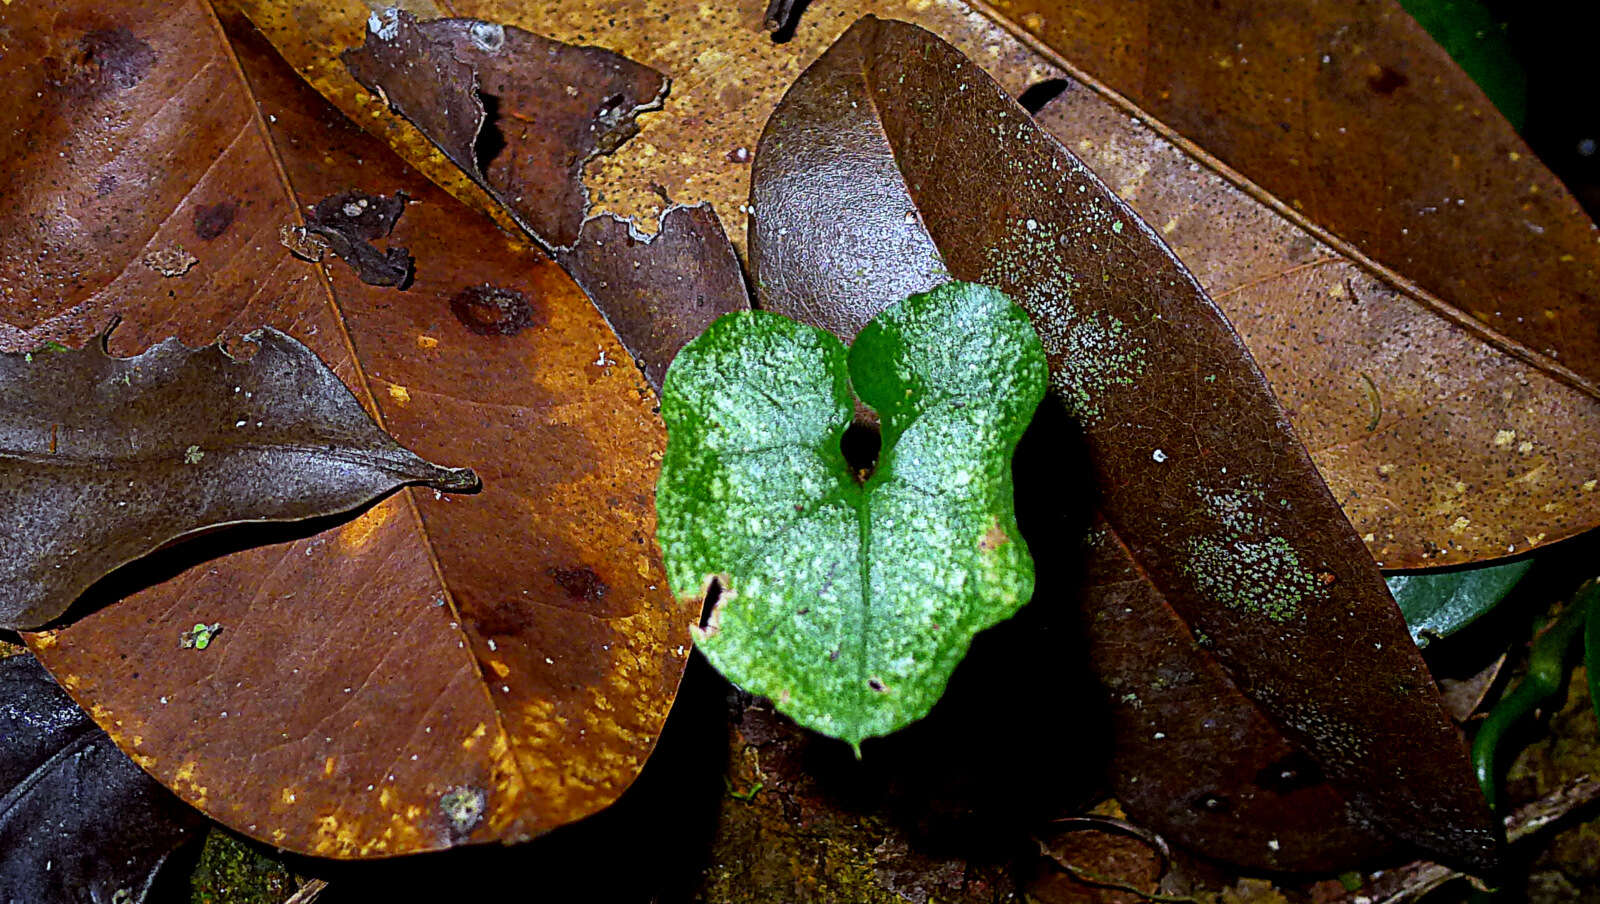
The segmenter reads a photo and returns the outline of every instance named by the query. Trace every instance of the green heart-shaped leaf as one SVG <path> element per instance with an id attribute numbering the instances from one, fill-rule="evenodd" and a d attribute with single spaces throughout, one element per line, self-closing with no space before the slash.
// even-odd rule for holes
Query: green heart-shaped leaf
<path id="1" fill-rule="evenodd" d="M 1014 519 L 1011 454 L 1045 392 L 1048 375 L 1042 346 L 1026 314 L 995 288 L 951 282 L 888 308 L 861 331 L 849 352 L 834 335 L 771 313 L 743 312 L 723 316 L 679 354 L 666 378 L 661 402 L 669 441 L 657 490 L 658 532 L 672 590 L 677 595 L 704 599 L 714 577 L 722 592 L 696 638 L 708 659 L 738 686 L 773 699 L 778 709 L 805 726 L 853 743 L 901 728 L 929 712 L 976 633 L 1012 615 L 1033 593 L 1033 564 Z M 855 413 L 851 387 L 881 417 L 882 449 L 875 471 L 862 484 L 844 457 L 840 442 Z"/>

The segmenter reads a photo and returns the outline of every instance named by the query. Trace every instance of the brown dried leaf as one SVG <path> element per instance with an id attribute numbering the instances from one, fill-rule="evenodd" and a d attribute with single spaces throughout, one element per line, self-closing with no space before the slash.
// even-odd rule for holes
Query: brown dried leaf
<path id="1" fill-rule="evenodd" d="M 1228 0 L 1199 13 L 1187 0 L 1077 0 L 1069 9 L 1045 0 L 992 0 L 994 7 L 1074 74 L 1096 78 L 1249 179 L 1300 225 L 1317 224 L 1444 301 L 1452 316 L 1490 329 L 1499 346 L 1593 395 L 1600 395 L 1600 260 L 1596 228 L 1559 180 L 1540 162 L 1477 86 L 1396 0 L 1375 0 L 1354 6 L 1339 0 Z"/>
<path id="2" fill-rule="evenodd" d="M 591 304 L 553 262 L 445 195 L 331 110 L 241 20 L 228 22 L 232 49 L 208 7 L 198 3 L 73 3 L 8 10 L 8 51 L 0 60 L 0 145 L 15 192 L 0 210 L 0 279 L 9 348 L 88 338 L 116 311 L 140 329 L 117 334 L 113 348 L 172 333 L 191 343 L 267 322 L 294 334 L 320 355 L 389 431 L 422 454 L 476 465 L 485 489 L 470 498 L 403 491 L 351 522 L 193 566 L 168 558 L 159 573 L 129 576 L 150 585 L 62 630 L 28 637 L 39 657 L 137 763 L 210 815 L 249 836 L 299 852 L 363 858 L 535 835 L 605 807 L 631 783 L 655 742 L 685 664 L 692 610 L 666 594 L 655 549 L 651 497 L 663 436 L 647 387 Z M 416 283 L 404 294 L 364 284 L 343 264 L 307 264 L 277 242 L 279 228 L 311 203 L 353 188 L 365 194 L 416 198 L 389 238 L 417 255 Z M 137 262 L 143 251 L 182 236 L 202 262 L 171 290 Z M 120 35 L 123 56 L 101 56 L 70 91 L 49 80 L 100 34 Z M 205 649 L 179 647 L 193 625 L 222 625 Z"/>
<path id="3" fill-rule="evenodd" d="M 670 75 L 677 83 L 661 111 L 640 116 L 638 137 L 588 163 L 586 179 L 596 209 L 627 219 L 630 234 L 649 235 L 670 204 L 710 202 L 728 218 L 747 198 L 752 147 L 783 90 L 858 14 L 873 13 L 914 22 L 950 40 L 1015 95 L 1033 85 L 1063 79 L 1071 86 L 1056 103 L 1076 110 L 1068 145 L 1078 151 L 1139 209 L 1175 174 L 1241 191 L 1266 215 L 1244 219 L 1179 217 L 1169 238 L 1246 338 L 1359 533 L 1388 568 L 1457 564 L 1525 551 L 1600 524 L 1600 492 L 1594 492 L 1595 405 L 1558 367 L 1547 372 L 1504 351 L 1515 345 L 1332 236 L 1178 138 L 1105 88 L 1080 74 L 990 9 L 956 0 L 820 0 L 806 5 L 790 41 L 774 44 L 762 25 L 762 9 L 652 0 L 619 6 L 587 0 L 526 4 L 487 0 L 454 0 L 447 14 L 476 16 L 574 43 L 598 43 Z M 499 209 L 405 121 L 384 111 L 344 70 L 334 54 L 365 40 L 368 10 L 356 0 L 312 4 L 297 0 L 243 0 L 246 11 L 313 85 L 436 180 L 483 210 Z M 1518 163 L 1543 201 L 1530 201 L 1559 233 L 1582 233 L 1552 175 L 1520 150 Z M 1407 156 L 1419 145 L 1375 139 L 1295 178 L 1321 178 L 1379 147 L 1389 169 L 1440 170 L 1427 155 Z M 1561 285 L 1562 267 L 1594 268 L 1600 252 L 1587 238 L 1570 262 L 1522 254 L 1545 286 Z M 1148 137 L 1149 153 L 1193 158 L 1148 174 L 1144 144 L 1127 145 L 1129 131 Z M 1481 166 L 1448 178 L 1479 181 L 1504 148 L 1465 154 Z M 1527 231 L 1510 212 L 1470 222 L 1510 224 L 1495 248 Z M 1057 36 L 1071 32 L 1071 20 L 1059 11 L 1040 8 L 1041 21 Z M 1127 40 L 1099 45 L 1094 53 L 1113 60 L 1139 46 Z M 1474 255 L 1454 264 L 1451 286 L 1484 264 Z M 1345 102 L 1310 87 L 1300 93 L 1324 110 Z M 1124 35 L 1142 37 L 1142 5 L 1131 8 Z M 1225 21 L 1256 28 L 1251 16 L 1215 17 L 1205 14 L 1208 29 Z M 1271 92 L 1271 75 L 1229 71 Z M 1255 228 L 1269 231 L 1262 254 L 1240 254 L 1257 243 Z M 1293 16 L 1285 6 L 1282 15 L 1261 19 L 1285 29 Z M 1316 329 L 1297 328 L 1303 310 L 1316 317 Z M 1473 250 L 1483 246 L 1454 238 L 1443 247 Z M 1551 306 L 1547 295 L 1528 295 L 1531 304 Z M 1212 281 L 1216 270 L 1247 278 Z M 629 336 L 628 323 L 612 315 L 612 324 Z M 1261 104 L 1234 104 L 1242 117 Z M 1228 81 L 1205 81 L 1219 96 Z M 1262 40 L 1253 54 L 1276 53 Z M 1174 182 L 1175 197 L 1194 191 Z M 1371 212 L 1352 204 L 1358 220 Z M 1171 216 L 1147 218 L 1166 227 Z"/>
<path id="4" fill-rule="evenodd" d="M 451 491 L 476 489 L 479 481 L 469 469 L 453 470 L 432 465 L 401 447 L 379 428 L 335 375 L 304 345 L 270 327 L 246 338 L 256 350 L 242 362 L 218 345 L 193 350 L 171 340 L 129 359 L 108 356 L 103 339 L 78 350 L 0 354 L 0 550 L 0 629 L 36 628 L 59 617 L 89 586 L 116 569 L 188 535 L 249 522 L 298 521 L 338 514 L 413 482 Z"/>
<path id="5" fill-rule="evenodd" d="M 1195 632 L 1238 688 L 1340 788 L 1362 819 L 1448 859 L 1484 866 L 1496 859 L 1496 827 L 1472 779 L 1462 745 L 1382 580 L 1227 322 L 1150 228 L 969 61 L 925 30 L 868 17 L 857 24 L 796 82 L 772 116 L 757 154 L 751 204 L 756 210 L 750 245 L 761 305 L 849 336 L 908 284 L 952 278 L 988 282 L 1012 294 L 1035 320 L 1051 364 L 1053 391 L 1085 432 L 1110 540 Z M 837 244 L 826 238 L 858 227 L 876 241 Z"/>

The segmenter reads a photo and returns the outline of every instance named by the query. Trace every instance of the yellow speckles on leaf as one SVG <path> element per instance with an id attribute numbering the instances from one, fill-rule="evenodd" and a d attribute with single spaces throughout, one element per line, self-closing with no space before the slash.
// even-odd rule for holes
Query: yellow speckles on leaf
<path id="1" fill-rule="evenodd" d="M 437 338 L 423 334 L 419 334 L 416 338 L 416 344 L 419 349 L 426 350 L 430 350 L 435 348 L 440 344 Z"/>
<path id="2" fill-rule="evenodd" d="M 1168 219 L 1166 223 L 1161 228 L 1162 233 L 1165 235 L 1170 235 L 1178 226 L 1178 217 L 1173 217 Z"/>
<path id="3" fill-rule="evenodd" d="M 1030 12 L 1025 14 L 1022 18 L 1023 25 L 1029 30 L 1033 32 L 1038 32 L 1042 30 L 1046 24 L 1043 16 L 1036 12 Z"/>
<path id="4" fill-rule="evenodd" d="M 1449 527 L 1450 532 L 1459 534 L 1464 531 L 1469 527 L 1471 523 L 1470 519 L 1464 516 L 1458 516 Z"/>
<path id="5" fill-rule="evenodd" d="M 463 739 L 461 746 L 463 750 L 471 750 L 478 740 L 484 737 L 487 733 L 487 725 L 484 723 L 479 723 L 469 735 Z"/>
<path id="6" fill-rule="evenodd" d="M 499 660 L 488 660 L 487 664 L 494 673 L 500 678 L 508 677 L 511 671 L 509 666 L 505 663 Z"/>
<path id="7" fill-rule="evenodd" d="M 1461 481 L 1456 481 L 1453 487 L 1454 491 L 1459 494 L 1465 493 L 1467 491 L 1468 487 L 1466 483 Z"/>
<path id="8" fill-rule="evenodd" d="M 1584 492 L 1593 492 L 1600 483 L 1600 482 L 1595 479 L 1590 479 L 1581 484 L 1581 490 Z"/>
<path id="9" fill-rule="evenodd" d="M 407 387 L 396 384 L 389 384 L 388 389 L 389 396 L 398 404 L 402 406 L 409 404 L 411 397 Z"/>
<path id="10" fill-rule="evenodd" d="M 291 788 L 286 787 L 281 790 L 280 800 L 286 805 L 293 805 L 296 801 L 296 792 Z"/>
<path id="11" fill-rule="evenodd" d="M 57 643 L 57 638 L 54 632 L 44 632 L 30 636 L 30 641 L 38 650 L 46 650 L 54 647 Z"/>
<path id="12" fill-rule="evenodd" d="M 1342 299 L 1346 297 L 1346 289 L 1342 283 L 1334 283 L 1328 290 L 1328 295 L 1335 299 Z"/>
<path id="13" fill-rule="evenodd" d="M 1378 467 L 1379 474 L 1384 475 L 1388 475 L 1392 473 L 1396 470 L 1396 466 L 1391 463 L 1381 463 Z"/>
<path id="14" fill-rule="evenodd" d="M 1500 429 L 1495 433 L 1493 441 L 1495 446 L 1504 447 L 1509 447 L 1515 440 L 1517 435 L 1515 430 L 1505 429 Z"/>
<path id="15" fill-rule="evenodd" d="M 355 520 L 343 526 L 339 533 L 339 544 L 347 551 L 356 551 L 365 546 L 383 525 L 393 517 L 394 507 L 389 503 L 382 503 L 370 509 Z"/>
<path id="16" fill-rule="evenodd" d="M 1522 441 L 1517 448 L 1517 452 L 1525 454 L 1532 451 L 1535 445 L 1530 441 Z"/>

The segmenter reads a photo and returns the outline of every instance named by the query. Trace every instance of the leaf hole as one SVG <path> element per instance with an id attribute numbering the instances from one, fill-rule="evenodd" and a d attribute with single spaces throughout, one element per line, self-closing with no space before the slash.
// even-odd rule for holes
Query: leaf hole
<path id="1" fill-rule="evenodd" d="M 501 115 L 501 107 L 500 98 L 496 95 L 485 93 L 480 90 L 479 96 L 484 112 L 484 118 L 473 146 L 474 161 L 480 173 L 487 175 L 491 166 L 507 147 L 507 142 L 500 125 Z"/>
<path id="2" fill-rule="evenodd" d="M 1022 106 L 1031 114 L 1037 114 L 1051 101 L 1058 97 L 1066 91 L 1070 83 L 1065 78 L 1055 78 L 1041 81 L 1031 85 L 1018 96 L 1018 103 Z"/>
<path id="3" fill-rule="evenodd" d="M 714 575 L 709 581 L 704 597 L 699 622 L 700 629 L 708 635 L 716 633 L 716 611 L 722 596 L 722 581 Z"/>
<path id="4" fill-rule="evenodd" d="M 841 449 L 846 462 L 863 483 L 876 467 L 881 447 L 881 434 L 876 426 L 854 422 L 845 431 L 841 439 Z"/>

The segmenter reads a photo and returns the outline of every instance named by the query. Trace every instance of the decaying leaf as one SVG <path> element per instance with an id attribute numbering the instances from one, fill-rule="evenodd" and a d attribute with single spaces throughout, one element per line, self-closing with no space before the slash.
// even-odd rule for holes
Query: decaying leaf
<path id="1" fill-rule="evenodd" d="M 380 250 L 372 244 L 373 240 L 388 236 L 405 207 L 407 198 L 400 192 L 393 197 L 369 196 L 357 191 L 346 191 L 321 199 L 308 216 L 303 239 L 300 232 L 292 235 L 293 243 L 283 243 L 299 256 L 320 261 L 322 247 L 332 251 L 356 270 L 361 281 L 370 285 L 407 289 L 413 277 L 414 261 L 407 249 L 396 244 Z M 309 236 L 315 236 L 321 242 L 313 242 Z"/>
<path id="2" fill-rule="evenodd" d="M 1600 254 L 1594 225 L 1559 180 L 1537 158 L 1476 85 L 1396 0 L 1350 4 L 1334 0 L 1226 0 L 1201 13 L 1184 0 L 1080 0 L 1067 8 L 1042 0 L 994 0 L 994 6 L 1074 76 L 1088 74 L 1251 180 L 1280 211 L 1302 226 L 1315 223 L 1375 259 L 1435 295 L 1459 318 L 1486 326 L 1562 378 L 1600 395 L 1600 332 L 1592 328 L 1600 301 Z M 1448 14 L 1465 22 L 1465 9 Z"/>
<path id="3" fill-rule="evenodd" d="M 1002 294 L 988 287 L 953 282 L 884 310 L 847 348 L 827 332 L 764 311 L 728 315 L 686 346 L 669 372 L 661 403 L 670 438 L 657 493 L 660 538 L 673 593 L 702 603 L 714 581 L 719 595 L 695 639 L 712 664 L 746 691 L 763 695 L 800 724 L 852 743 L 892 732 L 929 713 L 976 633 L 1013 614 L 1033 593 L 1033 565 L 1015 522 L 1010 458 L 1045 391 L 1046 373 L 1042 349 L 1026 315 Z M 882 450 L 871 476 L 861 481 L 840 447 L 858 398 L 882 418 Z"/>
<path id="4" fill-rule="evenodd" d="M 686 661 L 694 610 L 670 597 L 655 548 L 651 497 L 664 436 L 649 388 L 582 292 L 544 255 L 452 200 L 319 100 L 240 19 L 220 24 L 201 3 L 74 3 L 9 6 L 0 82 L 7 98 L 51 97 L 51 103 L 0 103 L 0 147 L 17 191 L 0 211 L 0 279 L 8 348 L 34 348 L 47 337 L 78 344 L 120 311 L 131 328 L 113 337 L 113 350 L 173 333 L 193 346 L 264 323 L 294 334 L 328 363 L 387 431 L 423 456 L 474 465 L 485 487 L 470 497 L 405 490 L 344 525 L 219 557 L 196 568 L 165 558 L 159 571 L 105 590 L 120 599 L 61 630 L 27 636 L 43 664 L 141 766 L 209 815 L 250 837 L 299 852 L 336 857 L 373 857 L 536 835 L 607 806 L 632 782 L 655 743 Z M 343 263 L 306 264 L 277 242 L 279 228 L 317 201 L 348 191 L 415 199 L 387 239 L 416 255 L 416 280 L 406 293 L 364 284 Z M 49 83 L 55 60 L 95 29 L 116 29 L 144 48 L 142 79 L 81 96 Z M 144 248 L 180 237 L 202 261 L 186 278 L 165 283 L 137 263 Z M 178 645 L 194 625 L 222 625 L 203 651 Z M 482 799 L 478 817 L 458 802 Z"/>
<path id="5" fill-rule="evenodd" d="M 342 382 L 304 345 L 270 327 L 246 338 L 257 350 L 242 362 L 218 345 L 193 350 L 170 340 L 132 358 L 111 357 L 100 340 L 77 351 L 0 354 L 0 553 L 0 628 L 35 628 L 56 618 L 99 578 L 180 538 L 222 526 L 251 522 L 297 521 L 337 514 L 414 482 L 449 491 L 474 490 L 479 482 L 470 469 L 449 469 L 430 464 L 397 444 L 376 425 Z"/>
<path id="6" fill-rule="evenodd" d="M 441 19 L 418 23 L 410 13 L 392 9 L 371 15 L 364 44 L 340 55 L 356 79 L 419 129 L 451 161 L 487 191 L 496 207 L 563 264 L 599 307 L 657 390 L 673 354 L 720 314 L 749 307 L 739 263 L 711 207 L 669 208 L 662 216 L 659 236 L 641 234 L 632 223 L 612 216 L 589 217 L 589 193 L 582 180 L 584 166 L 596 156 L 613 151 L 638 131 L 637 116 L 660 107 L 669 87 L 662 74 L 609 51 L 554 42 L 513 26 L 473 19 Z"/>
<path id="7" fill-rule="evenodd" d="M 1378 559 L 1391 568 L 1444 566 L 1523 552 L 1600 524 L 1600 496 L 1591 483 L 1600 408 L 1572 379 L 1583 332 L 1584 286 L 1600 268 L 1600 245 L 1557 181 L 1512 137 L 1467 149 L 1456 138 L 1495 115 L 1426 40 L 1389 2 L 1362 7 L 1359 16 L 1334 4 L 1317 4 L 1304 21 L 1339 20 L 1326 34 L 1341 48 L 1330 63 L 1276 36 L 1299 16 L 1295 3 L 1197 16 L 1220 44 L 1203 53 L 1183 42 L 1185 20 L 1161 0 L 1129 5 L 1089 3 L 1085 21 L 1054 7 L 1009 2 L 1018 22 L 958 0 L 816 0 L 804 6 L 789 41 L 774 44 L 763 26 L 761 5 L 719 6 L 673 0 L 641 0 L 622 12 L 581 0 L 533 4 L 456 0 L 447 11 L 409 3 L 419 16 L 469 15 L 577 44 L 598 44 L 666 73 L 676 84 L 660 111 L 639 118 L 639 136 L 589 163 L 585 177 L 596 209 L 628 220 L 630 234 L 649 235 L 671 205 L 710 202 L 729 221 L 748 198 L 751 150 L 773 106 L 798 73 L 863 12 L 911 21 L 947 38 L 1015 95 L 1037 85 L 1066 87 L 1052 106 L 1076 111 L 1061 137 L 1153 224 L 1157 223 L 1244 336 L 1351 520 Z M 348 74 L 336 54 L 365 41 L 369 9 L 359 1 L 243 0 L 243 7 L 310 83 L 439 183 L 484 210 L 499 209 L 405 120 L 390 114 Z M 1353 166 L 1364 185 L 1334 193 L 1283 188 L 1278 199 L 1222 166 L 1024 33 L 1024 27 L 1053 41 L 1071 39 L 1072 57 L 1107 61 L 1117 72 L 1109 80 L 1162 109 L 1183 110 L 1193 99 L 1183 85 L 1202 85 L 1242 128 L 1214 130 L 1219 139 L 1287 151 L 1276 164 L 1295 185 L 1318 184 Z M 1224 216 L 1152 215 L 1148 204 L 1193 193 L 1176 176 L 1213 182 L 1254 200 L 1268 221 L 1223 204 Z M 1355 243 L 1401 273 L 1378 264 L 1297 213 L 1295 203 L 1344 208 L 1360 229 L 1372 224 L 1400 245 Z M 1390 97 L 1371 91 L 1366 80 L 1399 60 L 1440 74 L 1445 95 L 1432 97 L 1433 76 L 1417 77 Z M 1451 124 L 1425 127 L 1426 140 L 1398 142 L 1386 106 Z M 1162 88 L 1142 93 L 1146 41 L 1184 59 L 1183 81 L 1166 78 L 1164 52 L 1148 58 Z M 1475 289 L 1470 274 L 1491 266 L 1515 287 L 1528 274 L 1539 292 Z M 1242 55 L 1228 36 L 1236 28 L 1267 31 Z M 1405 184 L 1372 178 L 1362 163 L 1371 155 Z M 1491 183 L 1499 202 L 1475 202 L 1473 185 Z M 1370 191 L 1401 197 L 1375 204 L 1345 203 Z M 1308 124 L 1284 111 L 1305 101 L 1317 113 Z M 1305 88 L 1283 92 L 1279 70 L 1295 72 Z M 1419 147 L 1459 151 L 1445 167 Z M 1529 333 L 1505 329 L 1519 303 Z M 1166 167 L 1143 151 L 1171 153 L 1182 166 Z M 1225 99 L 1238 80 L 1250 86 L 1243 100 Z M 1281 147 L 1279 132 L 1311 150 Z M 1384 34 L 1370 46 L 1351 35 Z M 1191 127 L 1209 114 L 1182 114 Z M 1325 165 L 1303 165 L 1313 150 Z"/>
<path id="8" fill-rule="evenodd" d="M 30 655 L 0 655 L 0 852 L 0 888 L 8 901 L 50 904 L 88 900 L 132 904 L 145 903 L 158 871 L 173 851 L 202 832 L 207 820 L 139 769 L 68 696 Z"/>
<path id="9" fill-rule="evenodd" d="M 913 26 L 868 18 L 858 23 L 798 80 L 772 117 L 755 159 L 751 260 L 763 308 L 779 312 L 821 311 L 819 322 L 846 336 L 887 302 L 879 288 L 944 268 L 955 278 L 990 281 L 1016 297 L 1038 327 L 1051 365 L 1051 390 L 1083 429 L 1112 538 L 1238 686 L 1342 790 L 1363 820 L 1446 858 L 1486 867 L 1497 859 L 1496 827 L 1471 779 L 1461 742 L 1371 558 L 1355 536 L 1235 333 L 1158 236 L 1079 161 L 1048 136 L 986 75 L 949 45 Z M 836 244 L 823 239 L 867 210 L 900 209 L 901 220 L 882 223 L 881 256 L 863 249 L 852 268 L 838 265 Z"/>

